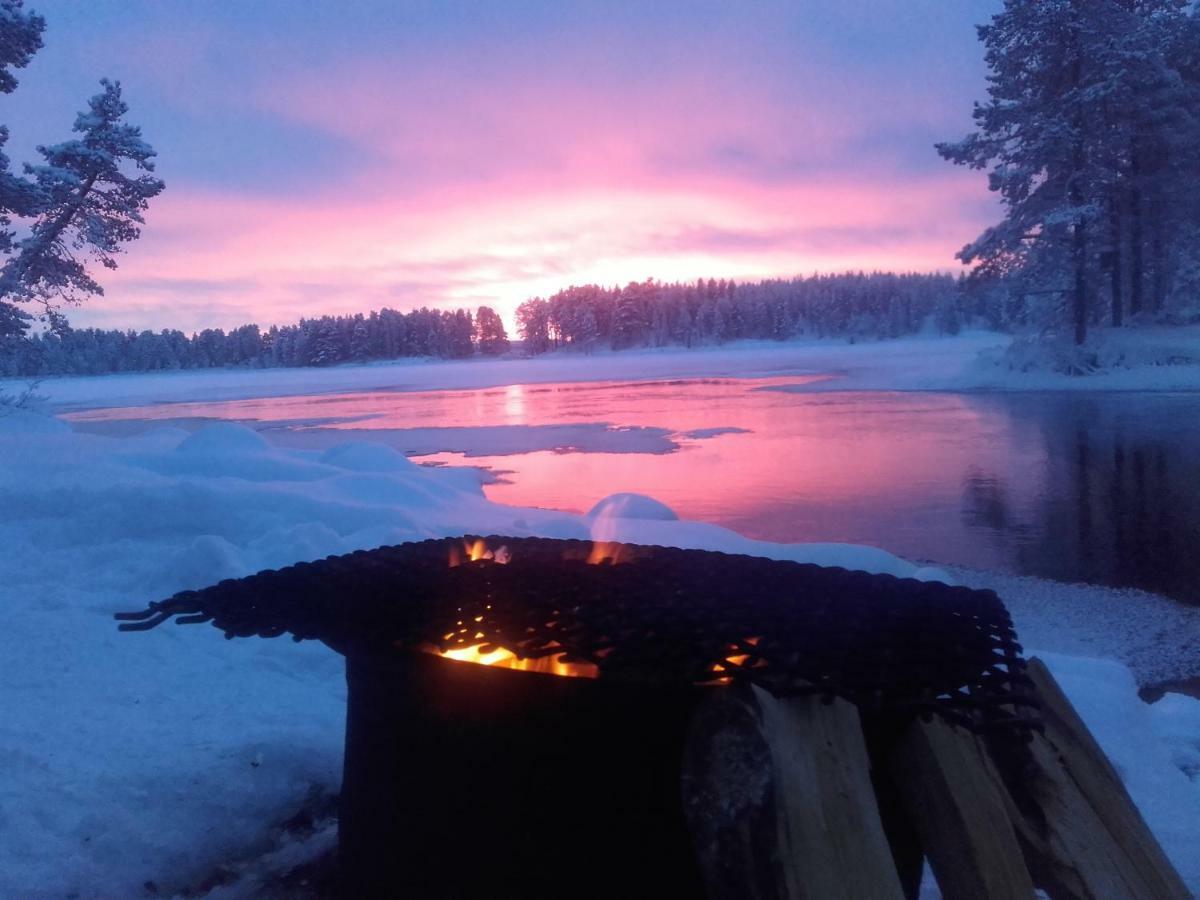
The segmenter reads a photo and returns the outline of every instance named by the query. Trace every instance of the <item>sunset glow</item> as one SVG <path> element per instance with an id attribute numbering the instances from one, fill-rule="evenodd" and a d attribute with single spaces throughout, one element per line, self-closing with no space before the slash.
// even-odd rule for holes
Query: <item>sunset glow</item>
<path id="1" fill-rule="evenodd" d="M 972 24 L 987 16 L 989 3 L 902 5 L 912 46 L 881 49 L 900 5 L 888 2 L 872 17 L 765 4 L 748 9 L 701 4 L 671 11 L 543 4 L 482 16 L 474 7 L 367 4 L 342 18 L 332 5 L 277 17 L 281 3 L 199 12 L 147 3 L 47 7 L 58 41 L 37 58 L 24 78 L 29 94 L 43 97 L 37 110 L 15 107 L 8 150 L 19 160 L 25 146 L 69 121 L 95 70 L 121 78 L 136 118 L 156 147 L 168 189 L 154 204 L 142 239 L 103 280 L 107 297 L 76 312 L 74 322 L 112 327 L 200 327 L 293 322 L 301 316 L 396 308 L 494 305 L 509 324 L 517 303 L 576 283 L 622 284 L 632 280 L 746 279 L 856 269 L 955 270 L 954 252 L 992 214 L 982 177 L 940 164 L 930 144 L 967 128 L 966 101 L 982 83 L 978 59 L 966 52 L 947 54 L 948 78 L 912 80 L 907 61 L 941 41 L 969 46 Z M 884 139 L 900 130 L 914 151 L 898 153 Z M 335 18 L 338 41 L 325 41 Z"/>

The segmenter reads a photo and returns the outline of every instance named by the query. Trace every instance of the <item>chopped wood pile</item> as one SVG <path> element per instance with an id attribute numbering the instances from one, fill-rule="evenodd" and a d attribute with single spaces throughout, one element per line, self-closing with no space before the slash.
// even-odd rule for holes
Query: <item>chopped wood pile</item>
<path id="1" fill-rule="evenodd" d="M 1112 766 L 1043 663 L 1035 657 L 1027 666 L 1042 705 L 1044 729 L 1017 740 L 1011 733 L 977 734 L 934 715 L 918 718 L 891 736 L 873 732 L 850 703 L 805 697 L 779 699 L 754 686 L 715 693 L 696 712 L 688 742 L 683 778 L 686 807 L 710 897 L 849 899 L 915 897 L 926 857 L 947 900 L 1029 900 L 1039 888 L 1053 900 L 1192 897 L 1153 837 Z M 764 766 L 770 771 L 770 788 L 764 791 L 758 776 Z"/>

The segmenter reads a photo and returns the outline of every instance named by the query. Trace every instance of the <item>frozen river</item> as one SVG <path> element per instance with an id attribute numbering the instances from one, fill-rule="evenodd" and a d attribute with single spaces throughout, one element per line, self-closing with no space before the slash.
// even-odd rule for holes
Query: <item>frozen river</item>
<path id="1" fill-rule="evenodd" d="M 84 429 L 129 431 L 165 424 L 192 427 L 211 419 L 236 420 L 260 429 L 275 443 L 317 448 L 353 437 L 382 440 L 429 463 L 481 466 L 489 472 L 488 497 L 499 502 L 585 511 L 599 498 L 620 490 L 650 494 L 685 517 L 724 525 L 751 537 L 783 542 L 842 541 L 875 545 L 909 558 L 990 570 L 1141 588 L 1200 603 L 1200 394 L 1123 392 L 1023 393 L 806 392 L 817 376 L 515 385 L 467 390 L 360 392 L 86 411 L 68 416 Z"/>

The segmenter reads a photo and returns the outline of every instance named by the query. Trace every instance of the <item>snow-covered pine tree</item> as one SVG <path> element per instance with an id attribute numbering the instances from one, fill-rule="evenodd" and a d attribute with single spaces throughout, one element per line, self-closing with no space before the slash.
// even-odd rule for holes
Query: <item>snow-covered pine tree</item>
<path id="1" fill-rule="evenodd" d="M 529 354 L 539 354 L 547 351 L 550 347 L 549 308 L 547 301 L 541 298 L 532 298 L 521 303 L 516 310 L 517 326 L 524 343 L 525 352 Z"/>
<path id="2" fill-rule="evenodd" d="M 600 338 L 600 330 L 596 315 L 591 305 L 584 305 L 574 322 L 574 328 L 572 334 L 572 345 L 581 349 L 586 353 L 591 354 Z"/>
<path id="3" fill-rule="evenodd" d="M 500 355 L 507 352 L 509 348 L 509 342 L 503 322 L 498 314 L 490 306 L 479 306 L 475 319 L 476 336 L 480 352 L 486 355 Z"/>
<path id="4" fill-rule="evenodd" d="M 1093 135 L 1102 122 L 1094 89 L 1102 73 L 1095 64 L 1097 45 L 1108 30 L 1104 19 L 1119 7 L 1115 0 L 1005 0 L 1004 9 L 978 30 L 990 71 L 987 103 L 976 105 L 973 115 L 978 129 L 960 142 L 937 144 L 937 151 L 951 162 L 989 171 L 989 187 L 1000 194 L 1007 216 L 958 253 L 963 262 L 978 263 L 980 273 L 1003 276 L 1026 273 L 1047 262 L 1054 268 L 1065 259 L 1071 259 L 1071 282 L 1060 287 L 1071 296 L 1076 343 L 1085 340 L 1088 317 L 1086 282 L 1090 232 L 1102 210 L 1095 200 L 1106 177 Z"/>
<path id="5" fill-rule="evenodd" d="M 643 344 L 649 327 L 643 297 L 643 286 L 635 282 L 622 289 L 616 301 L 613 317 L 611 342 L 613 349 L 622 349 Z"/>
<path id="6" fill-rule="evenodd" d="M 140 129 L 123 121 L 128 108 L 122 99 L 119 82 L 102 79 L 102 91 L 89 100 L 88 110 L 79 114 L 73 128 L 81 137 L 49 147 L 38 147 L 44 164 L 24 167 L 32 179 L 34 221 L 29 235 L 15 244 L 15 253 L 0 271 L 0 302 L 14 310 L 13 302 L 39 302 L 52 326 L 66 324 L 57 310 L 59 303 L 78 303 L 88 295 L 104 293 L 102 287 L 88 273 L 77 252 L 92 258 L 108 269 L 117 267 L 114 257 L 124 244 L 137 238 L 149 200 L 163 191 L 164 183 L 152 175 L 154 150 L 142 139 Z"/>
<path id="7" fill-rule="evenodd" d="M 355 314 L 353 321 L 349 343 L 349 355 L 354 361 L 361 362 L 370 358 L 370 333 L 365 318 L 360 314 Z"/>
<path id="8" fill-rule="evenodd" d="M 959 252 L 960 259 L 977 264 L 976 273 L 1018 283 L 1021 295 L 1059 295 L 1068 298 L 1076 343 L 1082 343 L 1095 313 L 1089 299 L 1098 292 L 1100 273 L 1107 273 L 1111 321 L 1123 322 L 1125 286 L 1129 289 L 1129 312 L 1141 312 L 1148 277 L 1153 311 L 1160 307 L 1183 235 L 1200 211 L 1190 187 L 1200 173 L 1200 19 L 1187 0 L 1005 0 L 1003 9 L 979 30 L 989 68 L 989 100 L 974 109 L 977 130 L 961 142 L 936 145 L 940 155 L 953 162 L 989 171 L 991 189 L 1000 193 L 1007 217 Z"/>
<path id="9" fill-rule="evenodd" d="M 44 19 L 35 13 L 24 10 L 22 0 L 0 0 L 0 93 L 11 93 L 17 86 L 17 79 L 11 70 L 25 67 L 42 45 L 42 35 L 45 25 Z M 10 172 L 10 159 L 2 152 L 9 136 L 8 127 L 0 125 L 0 253 L 7 254 L 11 252 L 13 244 L 12 216 L 24 217 L 32 215 L 36 208 L 37 193 L 29 181 Z M 28 313 L 11 303 L 0 298 L 0 336 L 24 333 L 31 318 Z"/>
<path id="10" fill-rule="evenodd" d="M 319 366 L 333 365 L 342 361 L 346 355 L 341 333 L 336 321 L 333 317 L 326 316 L 321 319 L 312 344 L 311 364 Z"/>

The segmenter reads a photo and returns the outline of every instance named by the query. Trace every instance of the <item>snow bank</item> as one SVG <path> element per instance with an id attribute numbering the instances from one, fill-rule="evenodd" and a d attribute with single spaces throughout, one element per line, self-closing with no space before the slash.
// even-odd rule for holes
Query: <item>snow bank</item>
<path id="1" fill-rule="evenodd" d="M 986 572 L 956 567 L 946 567 L 954 582 L 971 587 L 995 590 L 1004 600 L 1013 618 L 1020 640 L 1025 646 L 1042 647 L 1084 657 L 1113 658 L 1129 668 L 1141 686 L 1200 677 L 1200 607 L 1184 605 L 1161 596 L 1134 589 L 1057 582 L 1032 577 Z"/>
<path id="2" fill-rule="evenodd" d="M 635 519 L 669 521 L 677 521 L 679 517 L 670 507 L 650 497 L 641 494 L 624 492 L 611 495 L 598 502 L 586 515 L 594 521 L 605 519 Z"/>
<path id="3" fill-rule="evenodd" d="M 268 854 L 270 833 L 314 791 L 332 793 L 339 782 L 345 693 L 341 658 L 319 644 L 261 640 L 225 641 L 212 627 L 165 627 L 147 634 L 117 634 L 110 615 L 177 591 L 329 554 L 466 531 L 587 538 L 602 526 L 605 538 L 749 553 L 921 577 L 940 577 L 877 549 L 842 545 L 781 545 L 752 541 L 716 526 L 670 519 L 670 511 L 648 498 L 609 498 L 593 518 L 493 504 L 484 498 L 475 472 L 416 466 L 388 447 L 358 442 L 313 451 L 274 448 L 240 425 L 218 424 L 192 434 L 169 428 L 121 438 L 74 432 L 53 420 L 18 414 L 0 419 L 0 596 L 6 624 L 0 632 L 0 897 L 141 896 L 148 880 L 164 895 L 182 889 L 221 862 Z M 1193 771 L 1200 741 L 1195 702 L 1171 694 L 1155 708 L 1138 704 L 1130 675 L 1111 662 L 1105 679 L 1079 678 L 1065 685 L 1076 703 L 1126 717 L 1100 735 L 1119 757 L 1136 796 L 1169 846 L 1200 832 L 1200 800 L 1183 770 Z M 1116 725 L 1147 724 L 1122 736 Z"/>
<path id="4" fill-rule="evenodd" d="M 1164 367 L 1171 367 L 1166 377 L 1200 367 L 1200 327 L 1155 327 L 1094 329 L 1084 344 L 1076 346 L 1069 335 L 1019 337 L 1001 351 L 992 350 L 981 353 L 983 361 L 1012 372 L 1078 374 L 1141 378 L 1164 377 Z"/>
<path id="5" fill-rule="evenodd" d="M 1195 754 L 1200 743 L 1200 700 L 1173 693 L 1153 705 L 1139 701 L 1134 678 L 1128 669 L 1115 661 L 1081 658 L 1030 650 L 1029 654 L 1042 658 L 1108 756 L 1152 831 L 1194 894 L 1200 892 L 1200 796 L 1200 779 L 1183 771 L 1177 763 L 1177 754 Z"/>
<path id="6" fill-rule="evenodd" d="M 259 640 L 226 642 L 213 628 L 165 628 L 146 635 L 117 634 L 110 615 L 187 588 L 354 549 L 469 531 L 589 538 L 592 521 L 552 511 L 503 507 L 486 501 L 473 470 L 418 467 L 387 446 L 355 442 L 315 452 L 272 448 L 253 430 L 222 422 L 193 433 L 168 428 L 123 439 L 76 433 L 53 419 L 21 414 L 0 418 L 0 597 L 5 616 L 0 642 L 0 897 L 138 896 L 149 879 L 165 892 L 182 887 L 219 862 L 254 852 L 271 828 L 292 813 L 314 785 L 334 791 L 339 780 L 345 695 L 341 658 L 321 645 Z M 759 545 L 712 525 L 619 519 L 612 536 L 744 552 L 774 552 L 805 558 L 805 549 Z M 880 551 L 846 549 L 844 561 L 912 575 L 915 567 Z M 678 530 L 649 534 L 626 532 L 625 523 L 673 525 Z"/>
<path id="7" fill-rule="evenodd" d="M 144 405 L 158 402 L 227 400 L 372 390 L 470 389 L 515 384 L 600 381 L 660 380 L 666 378 L 795 376 L 798 383 L 786 389 L 804 391 L 883 390 L 1200 390 L 1200 326 L 1165 329 L 1130 329 L 1104 338 L 1104 370 L 1083 378 L 1054 371 L 1050 361 L 1027 366 L 1013 365 L 1012 336 L 974 331 L 953 337 L 917 337 L 853 343 L 842 340 L 750 341 L 700 349 L 662 348 L 583 355 L 564 351 L 532 359 L 507 358 L 458 361 L 399 360 L 382 364 L 299 369 L 225 370 L 46 378 L 36 389 L 55 407 L 65 409 Z M 24 380 L 0 379 L 0 390 L 18 394 L 25 386 Z"/>

